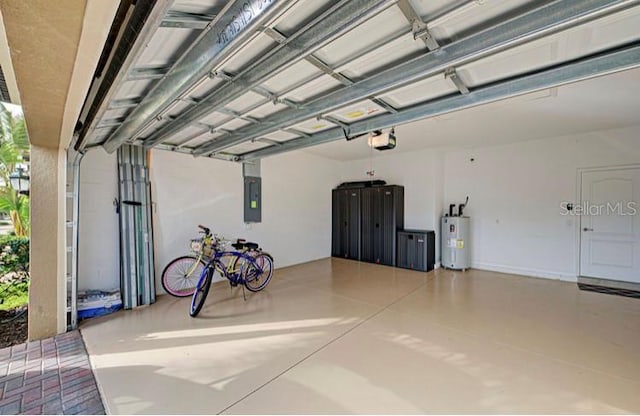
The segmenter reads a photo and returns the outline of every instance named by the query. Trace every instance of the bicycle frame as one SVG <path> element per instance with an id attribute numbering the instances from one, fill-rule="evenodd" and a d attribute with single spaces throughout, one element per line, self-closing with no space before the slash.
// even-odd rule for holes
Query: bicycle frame
<path id="1" fill-rule="evenodd" d="M 273 272 L 273 259 L 271 255 L 260 250 L 256 243 L 243 244 L 239 243 L 233 244 L 235 250 L 221 249 L 230 242 L 216 237 L 217 245 L 214 252 L 200 274 L 192 297 L 190 315 L 196 317 L 204 305 L 213 280 L 213 274 L 217 271 L 229 281 L 232 286 L 242 285 L 243 299 L 247 300 L 245 289 L 254 292 L 262 290 L 270 280 Z M 268 267 L 264 267 L 264 258 L 268 258 L 267 263 Z M 260 284 L 261 276 L 267 276 L 265 280 Z"/>
<path id="2" fill-rule="evenodd" d="M 189 276 L 194 272 L 198 265 L 204 257 L 203 252 L 202 254 L 201 252 L 197 254 L 196 260 L 190 268 L 186 273 L 187 276 Z"/>
<path id="3" fill-rule="evenodd" d="M 198 251 L 191 250 L 196 256 L 196 261 L 187 272 L 187 275 L 191 275 L 195 270 L 200 261 L 205 260 L 207 264 L 210 262 L 211 258 L 204 254 L 205 247 L 211 243 L 212 235 L 207 234 L 200 239 L 201 243 L 201 249 Z"/>
<path id="4" fill-rule="evenodd" d="M 243 269 L 248 264 L 256 266 L 255 258 L 250 253 L 250 251 L 216 251 L 213 257 L 212 256 L 203 270 L 198 280 L 197 287 L 201 285 L 209 269 L 213 267 L 216 270 L 230 282 L 235 285 L 244 284 L 244 278 Z M 228 265 L 225 265 L 222 259 L 228 256 L 231 260 Z M 239 259 L 244 260 L 249 262 L 238 262 Z"/>

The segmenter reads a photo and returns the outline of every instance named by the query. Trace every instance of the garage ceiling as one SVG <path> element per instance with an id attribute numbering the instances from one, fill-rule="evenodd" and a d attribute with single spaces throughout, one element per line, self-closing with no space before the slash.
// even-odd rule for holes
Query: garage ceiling
<path id="1" fill-rule="evenodd" d="M 457 112 L 413 122 L 396 127 L 397 145 L 393 153 L 417 151 L 422 149 L 473 148 L 493 146 L 546 138 L 588 133 L 631 126 L 640 126 L 640 68 L 564 86 L 537 92 Z M 365 140 L 340 140 L 308 148 L 305 152 L 337 160 L 348 161 L 388 155 L 392 152 L 371 152 Z"/>
<path id="2" fill-rule="evenodd" d="M 253 1 L 180 0 L 157 2 L 101 101 L 86 101 L 97 110 L 84 121 L 77 147 L 103 146 L 110 152 L 125 143 L 235 161 L 249 160 L 335 141 L 370 131 L 423 120 L 398 128 L 398 136 L 414 132 L 406 150 L 428 145 L 446 145 L 436 138 L 481 136 L 498 143 L 514 132 L 495 124 L 495 115 L 514 121 L 503 125 L 516 126 L 518 118 L 525 126 L 534 118 L 523 116 L 529 113 L 550 120 L 540 129 L 526 130 L 523 139 L 631 124 L 638 95 L 633 89 L 638 85 L 640 58 L 640 1 L 586 0 L 529 1 L 521 0 L 385 0 L 301 1 L 289 0 Z M 610 117 L 593 117 L 593 102 L 610 94 L 617 109 Z M 314 153 L 357 157 L 362 152 L 350 144 L 338 150 L 337 143 L 313 149 Z M 454 123 L 464 115 L 465 125 Z M 585 80 L 578 85 L 558 86 Z"/>

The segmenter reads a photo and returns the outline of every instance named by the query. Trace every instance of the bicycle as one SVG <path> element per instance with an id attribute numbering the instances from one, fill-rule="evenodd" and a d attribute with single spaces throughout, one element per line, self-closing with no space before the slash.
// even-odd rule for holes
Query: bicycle
<path id="1" fill-rule="evenodd" d="M 168 294 L 177 297 L 185 297 L 192 296 L 201 273 L 213 254 L 215 241 L 210 229 L 202 225 L 197 225 L 201 229 L 200 233 L 204 234 L 201 238 L 190 240 L 190 250 L 194 253 L 191 255 L 187 255 L 176 258 L 169 263 L 164 269 L 162 273 L 161 282 L 164 289 Z"/>
<path id="2" fill-rule="evenodd" d="M 208 295 L 212 283 L 214 272 L 218 272 L 227 279 L 232 287 L 242 285 L 244 299 L 246 300 L 245 288 L 252 292 L 257 292 L 265 288 L 270 281 L 273 273 L 273 256 L 259 249 L 258 244 L 241 241 L 230 244 L 236 250 L 224 250 L 223 246 L 230 243 L 216 238 L 216 243 L 214 247 L 214 254 L 200 274 L 192 299 L 190 310 L 190 316 L 195 317 L 199 314 Z M 225 265 L 225 260 L 229 261 Z"/>
<path id="3" fill-rule="evenodd" d="M 198 225 L 199 231 L 203 236 L 197 239 L 190 240 L 190 249 L 193 254 L 178 257 L 172 260 L 164 269 L 161 276 L 161 282 L 162 286 L 167 293 L 175 297 L 188 297 L 193 295 L 199 278 L 205 267 L 212 257 L 216 246 L 221 240 L 212 234 L 210 229 L 202 225 Z M 237 268 L 237 258 L 232 258 L 231 268 Z M 235 244 L 242 244 L 247 243 L 242 239 L 238 239 Z M 256 244 L 253 250 L 246 249 L 252 252 L 258 249 Z"/>

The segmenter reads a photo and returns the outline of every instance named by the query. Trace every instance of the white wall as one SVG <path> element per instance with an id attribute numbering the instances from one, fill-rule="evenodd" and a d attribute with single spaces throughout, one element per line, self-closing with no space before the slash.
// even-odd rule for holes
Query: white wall
<path id="1" fill-rule="evenodd" d="M 197 237 L 197 224 L 208 225 L 214 232 L 229 238 L 241 237 L 258 243 L 274 256 L 277 268 L 330 256 L 331 244 L 331 190 L 339 181 L 341 163 L 320 157 L 297 152 L 269 158 L 262 161 L 261 171 L 262 181 L 262 221 L 247 228 L 243 222 L 243 182 L 241 164 L 194 157 L 163 151 L 153 151 L 151 158 L 152 199 L 155 203 L 154 220 L 154 229 L 156 268 L 158 278 L 166 264 L 176 256 L 188 254 L 188 244 L 191 238 Z"/>
<path id="2" fill-rule="evenodd" d="M 640 126 L 628 128 L 474 149 L 425 150 L 407 153 L 389 152 L 377 155 L 373 162 L 377 177 L 405 187 L 405 228 L 434 229 L 439 236 L 439 219 L 450 203 L 461 203 L 468 194 L 470 201 L 466 213 L 472 217 L 472 267 L 544 277 L 574 280 L 577 274 L 577 221 L 560 215 L 560 202 L 577 200 L 577 168 L 624 165 L 640 163 Z M 187 253 L 189 240 L 197 235 L 197 223 L 207 224 L 216 232 L 230 238 L 241 237 L 258 242 L 275 256 L 277 268 L 330 256 L 331 208 L 330 190 L 342 181 L 367 179 L 366 172 L 371 169 L 370 159 L 341 162 L 299 152 L 268 158 L 262 161 L 263 195 L 263 223 L 244 227 L 242 206 L 243 192 L 241 165 L 161 151 L 152 151 L 151 165 L 157 276 L 172 258 Z M 99 150 L 88 152 L 82 164 L 80 236 L 81 240 L 79 288 L 108 289 L 119 286 L 118 218 L 112 203 L 117 194 L 116 157 Z"/>
<path id="3" fill-rule="evenodd" d="M 465 213 L 472 217 L 471 257 L 473 267 L 548 278 L 575 280 L 577 273 L 577 221 L 560 215 L 560 202 L 576 200 L 578 168 L 622 165 L 640 163 L 640 126 L 627 128 L 515 143 L 501 146 L 445 149 L 431 149 L 402 153 L 387 152 L 374 154 L 373 165 L 376 177 L 405 187 L 405 228 L 434 229 L 439 238 L 439 219 L 448 209 L 449 203 L 462 204 L 468 194 L 470 201 Z M 342 181 L 367 179 L 366 172 L 371 170 L 371 159 L 343 162 Z M 435 258 L 439 260 L 439 243 Z"/>
<path id="4" fill-rule="evenodd" d="M 444 203 L 461 201 L 469 194 L 470 200 L 466 213 L 472 217 L 472 267 L 544 277 L 574 280 L 578 274 L 577 263 L 578 250 L 577 241 L 578 224 L 575 218 L 560 215 L 560 202 L 565 201 L 577 202 L 577 168 L 612 166 L 640 163 L 640 126 L 628 128 L 518 143 L 504 146 L 451 151 L 446 154 L 444 169 Z"/>
<path id="5" fill-rule="evenodd" d="M 116 153 L 110 155 L 101 149 L 88 151 L 81 164 L 80 182 L 79 261 L 78 290 L 93 289 L 105 290 L 119 288 L 120 284 L 119 259 L 119 224 L 113 201 L 118 195 L 117 168 Z"/>

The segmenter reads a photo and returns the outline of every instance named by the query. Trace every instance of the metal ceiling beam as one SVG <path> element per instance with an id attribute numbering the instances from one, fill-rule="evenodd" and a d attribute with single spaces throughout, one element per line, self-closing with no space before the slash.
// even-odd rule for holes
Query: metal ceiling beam
<path id="1" fill-rule="evenodd" d="M 111 101 L 115 96 L 127 74 L 143 51 L 161 23 L 162 19 L 166 14 L 174 0 L 159 0 L 155 1 L 147 0 L 137 2 L 132 11 L 129 9 L 126 25 L 122 27 L 114 42 L 116 46 L 112 50 L 103 71 L 93 80 L 79 119 L 82 124 L 82 128 L 74 145 L 75 151 L 83 151 L 88 139 L 92 134 L 107 110 Z M 148 8 L 148 13 L 144 10 Z"/>
<path id="2" fill-rule="evenodd" d="M 366 133 L 374 130 L 388 128 L 423 119 L 461 110 L 563 85 L 640 67 L 640 41 L 632 45 L 556 66 L 554 68 L 519 77 L 511 80 L 476 89 L 465 95 L 456 95 L 412 106 L 402 110 L 396 114 L 387 114 L 350 124 L 349 134 L 353 136 Z M 244 154 L 238 157 L 235 161 L 261 158 L 345 138 L 342 129 L 335 128 L 314 135 L 284 142 L 279 146 L 262 149 Z"/>
<path id="3" fill-rule="evenodd" d="M 280 142 L 275 140 L 264 138 L 259 138 L 251 141 L 254 142 L 261 142 L 269 144 L 273 146 L 280 146 L 283 144 Z"/>
<path id="4" fill-rule="evenodd" d="M 256 86 L 251 89 L 254 92 L 265 97 L 264 100 L 249 108 L 244 110 L 243 113 L 246 114 L 265 104 L 271 102 L 275 104 L 281 104 L 293 108 L 300 108 L 301 104 L 286 98 L 280 98 L 301 87 L 319 78 L 324 75 L 318 75 L 302 80 L 289 86 L 284 90 L 277 93 L 270 91 L 261 86 Z M 387 44 L 393 42 L 406 35 L 408 32 L 404 30 L 393 35 L 389 38 L 378 42 L 352 55 L 347 59 L 345 59 L 336 65 L 337 67 L 345 65 L 349 61 L 358 59 L 366 55 L 374 50 Z M 382 103 L 374 97 L 369 97 L 369 99 L 379 105 L 385 107 L 390 112 L 398 112 L 393 106 L 386 102 Z M 228 77 L 233 75 L 224 72 L 224 76 Z M 196 104 L 196 101 L 191 101 L 191 104 Z"/>
<path id="5" fill-rule="evenodd" d="M 98 125 L 94 128 L 98 129 L 110 127 L 114 127 L 120 125 L 124 120 L 124 118 L 115 118 L 111 119 L 102 119 Z"/>
<path id="6" fill-rule="evenodd" d="M 206 14 L 190 13 L 171 10 L 167 14 L 163 19 L 159 27 L 177 28 L 181 28 L 195 30 L 203 30 L 216 18 L 215 14 L 208 15 Z"/>
<path id="7" fill-rule="evenodd" d="M 389 112 L 393 113 L 397 113 L 398 111 L 396 108 L 384 100 L 379 98 L 373 97 L 368 97 L 369 100 L 383 108 Z"/>
<path id="8" fill-rule="evenodd" d="M 336 71 L 330 66 L 314 55 L 310 54 L 304 59 L 317 68 L 325 74 L 330 76 L 346 86 L 351 85 L 355 82 L 341 73 Z M 282 44 L 287 42 L 287 37 L 273 28 L 264 28 L 263 32 L 277 42 Z M 369 100 L 386 109 L 391 112 L 396 112 L 395 108 L 382 99 L 374 97 L 369 97 Z M 400 0 L 404 2 L 408 0 Z M 296 108 L 290 105 L 288 106 Z"/>
<path id="9" fill-rule="evenodd" d="M 442 73 L 448 68 L 468 63 L 567 29 L 629 8 L 640 4 L 640 0 L 557 0 L 464 38 L 441 47 L 437 50 L 401 64 L 307 103 L 301 109 L 284 111 L 263 119 L 259 125 L 248 126 L 237 130 L 232 134 L 218 138 L 214 143 L 203 144 L 194 150 L 194 155 L 204 155 L 222 150 L 240 143 L 307 120 L 359 101 L 369 96 L 378 94 Z"/>
<path id="10" fill-rule="evenodd" d="M 185 145 L 187 143 L 201 136 L 210 132 L 210 130 L 206 130 L 204 129 L 202 130 L 194 133 L 181 140 L 177 143 L 172 144 L 172 146 L 181 147 Z"/>
<path id="11" fill-rule="evenodd" d="M 136 107 L 141 102 L 141 98 L 132 98 L 130 99 L 123 99 L 113 100 L 109 103 L 108 110 L 120 109 Z"/>
<path id="12" fill-rule="evenodd" d="M 256 86 L 251 89 L 254 92 L 265 97 L 269 100 L 262 101 L 258 107 L 269 102 L 286 105 L 293 108 L 300 108 L 301 104 L 285 98 L 279 98 L 317 79 L 324 75 L 315 75 L 289 86 L 284 90 L 277 93 L 269 91 L 265 88 L 261 86 Z M 339 62 L 335 67 L 339 67 L 344 65 L 350 61 L 356 60 L 381 47 L 393 42 L 406 35 L 408 32 L 404 30 L 393 35 L 388 39 L 377 42 Z M 251 112 L 254 108 L 244 110 L 244 113 Z M 226 74 L 226 76 L 230 76 L 230 74 Z"/>
<path id="13" fill-rule="evenodd" d="M 252 123 L 256 123 L 258 121 L 256 118 L 249 116 L 241 114 L 243 113 L 226 108 L 221 108 L 217 110 L 217 111 L 223 114 L 231 116 L 234 118 L 238 119 Z"/>
<path id="14" fill-rule="evenodd" d="M 283 129 L 283 131 L 288 132 L 288 133 L 303 137 L 311 137 L 311 135 L 307 133 L 301 131 L 294 128 L 286 128 L 288 129 Z"/>
<path id="15" fill-rule="evenodd" d="M 200 119 L 244 94 L 251 88 L 258 85 L 267 80 L 280 71 L 294 64 L 350 29 L 355 25 L 362 23 L 386 8 L 393 0 L 342 0 L 334 5 L 288 39 L 286 43 L 277 47 L 234 78 L 234 82 L 225 84 L 211 93 L 197 105 L 188 109 L 174 122 L 162 128 L 145 141 L 146 146 L 151 147 L 164 141 L 194 121 Z"/>
<path id="16" fill-rule="evenodd" d="M 354 82 L 342 74 L 334 71 L 331 67 L 324 62 L 312 54 L 308 54 L 304 59 L 312 65 L 324 73 L 332 77 L 345 85 L 350 85 Z M 288 41 L 287 37 L 275 29 L 267 27 L 263 29 L 263 33 L 270 37 L 278 43 L 281 44 L 286 44 Z"/>
<path id="17" fill-rule="evenodd" d="M 143 80 L 150 79 L 159 79 L 163 77 L 167 74 L 171 67 L 169 66 L 151 66 L 147 67 L 137 67 L 130 70 L 126 78 L 127 81 Z"/>
<path id="18" fill-rule="evenodd" d="M 409 0 L 398 0 L 397 6 L 398 6 L 411 26 L 414 39 L 421 39 L 430 51 L 435 50 L 441 46 L 431 34 L 427 26 L 427 25 L 417 13 Z"/>
<path id="19" fill-rule="evenodd" d="M 266 90 L 264 87 L 260 86 L 255 87 L 251 90 L 269 99 L 270 102 L 286 105 L 293 108 L 298 108 L 302 105 L 291 100 L 281 97 L 319 78 L 324 75 L 318 75 L 308 79 L 302 80 L 295 84 L 291 85 L 284 90 L 277 93 Z M 379 48 L 396 41 L 408 33 L 405 29 L 394 34 L 389 38 L 375 43 L 362 50 L 358 51 L 352 55 L 336 64 L 335 67 L 340 67 L 351 61 L 356 60 L 370 53 Z M 386 103 L 390 108 L 394 108 L 390 104 Z M 261 105 L 268 103 L 265 100 Z M 389 109 L 390 113 L 395 111 Z M 246 110 L 245 113 L 246 113 L 252 110 Z"/>
<path id="20" fill-rule="evenodd" d="M 344 129 L 348 129 L 350 127 L 347 123 L 340 120 L 332 116 L 329 115 L 325 116 L 318 117 L 318 120 L 324 120 L 332 124 L 339 126 Z"/>
<path id="21" fill-rule="evenodd" d="M 155 149 L 169 151 L 186 154 L 192 154 L 190 149 L 174 145 L 163 144 L 155 147 Z M 237 156 L 232 154 L 221 152 L 220 154 L 208 156 L 211 158 L 226 161 L 236 161 Z M 137 146 L 142 146 L 142 141 L 139 140 L 133 143 Z"/>
<path id="22" fill-rule="evenodd" d="M 459 91 L 460 93 L 464 94 L 468 94 L 469 90 L 465 83 L 464 83 L 455 69 L 456 68 L 450 68 L 445 71 L 445 78 L 450 80 Z"/>
<path id="23" fill-rule="evenodd" d="M 104 143 L 104 148 L 110 153 L 114 151 L 121 145 L 134 139 L 139 132 L 159 114 L 183 94 L 194 84 L 203 78 L 233 52 L 243 45 L 257 27 L 292 1 L 288 0 L 272 0 L 268 2 L 248 2 L 250 7 L 248 9 L 246 0 L 233 0 L 228 3 L 209 28 L 190 49 L 186 51 L 165 77 L 152 89 L 139 106 L 134 109 L 127 119 Z"/>
<path id="24" fill-rule="evenodd" d="M 272 92 L 261 86 L 254 86 L 249 90 L 267 99 L 250 109 L 245 110 L 245 113 L 253 110 L 256 108 L 269 102 L 274 102 L 277 100 L 277 96 Z M 236 75 L 232 75 L 224 71 L 216 71 L 213 75 L 228 82 L 234 81 Z"/>

